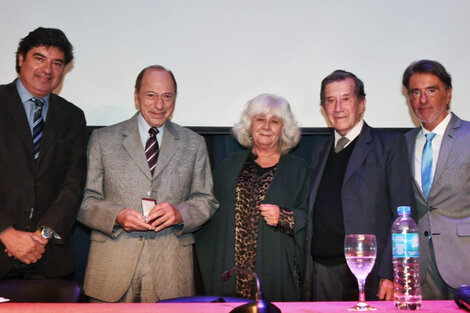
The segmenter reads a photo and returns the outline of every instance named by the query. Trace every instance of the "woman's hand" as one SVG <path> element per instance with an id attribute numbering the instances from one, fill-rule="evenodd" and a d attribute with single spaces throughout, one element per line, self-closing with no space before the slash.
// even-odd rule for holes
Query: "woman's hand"
<path id="1" fill-rule="evenodd" d="M 279 222 L 280 210 L 279 206 L 271 204 L 261 204 L 259 207 L 261 214 L 266 222 L 269 226 L 277 226 L 278 222 Z"/>

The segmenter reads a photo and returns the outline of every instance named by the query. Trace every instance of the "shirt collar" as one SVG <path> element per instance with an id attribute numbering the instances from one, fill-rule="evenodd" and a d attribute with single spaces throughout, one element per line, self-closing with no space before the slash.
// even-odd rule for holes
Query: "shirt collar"
<path id="1" fill-rule="evenodd" d="M 139 112 L 138 117 L 138 124 L 139 130 L 143 133 L 145 133 L 148 138 L 148 132 L 151 127 L 147 122 L 144 117 L 143 117 L 141 112 Z M 164 123 L 161 127 L 157 127 L 158 131 L 159 129 L 159 134 L 161 134 L 163 133 L 165 128 L 165 124 Z"/>
<path id="2" fill-rule="evenodd" d="M 26 88 L 22 82 L 20 78 L 19 77 L 16 81 L 16 85 L 18 93 L 22 102 L 23 103 L 24 103 L 34 97 Z M 46 96 L 41 98 L 42 99 L 45 101 L 45 105 L 49 103 L 50 94 Z"/>
<path id="3" fill-rule="evenodd" d="M 363 127 L 364 123 L 363 119 L 361 117 L 361 120 L 343 137 L 345 137 L 351 142 L 357 137 L 358 137 Z M 334 132 L 335 140 L 335 145 L 342 136 L 335 130 Z"/>
<path id="4" fill-rule="evenodd" d="M 423 136 L 426 136 L 426 134 L 431 132 L 442 137 L 443 136 L 444 136 L 445 131 L 451 119 L 451 115 L 449 112 L 446 117 L 431 131 L 426 130 L 421 123 L 421 132 Z"/>

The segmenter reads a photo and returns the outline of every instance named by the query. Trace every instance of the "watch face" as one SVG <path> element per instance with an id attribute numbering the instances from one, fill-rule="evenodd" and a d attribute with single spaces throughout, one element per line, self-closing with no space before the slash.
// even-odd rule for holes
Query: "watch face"
<path id="1" fill-rule="evenodd" d="M 53 234 L 53 232 L 51 228 L 45 227 L 41 230 L 41 234 L 43 238 L 48 239 L 52 238 Z"/>

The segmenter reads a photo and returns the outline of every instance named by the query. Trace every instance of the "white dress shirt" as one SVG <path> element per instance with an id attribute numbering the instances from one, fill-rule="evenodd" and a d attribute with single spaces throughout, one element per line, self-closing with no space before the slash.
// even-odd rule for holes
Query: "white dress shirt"
<path id="1" fill-rule="evenodd" d="M 146 143 L 150 136 L 149 133 L 149 129 L 153 126 L 150 126 L 144 118 L 141 112 L 139 112 L 138 119 L 138 127 L 143 147 L 145 150 Z M 162 144 L 162 139 L 165 127 L 165 123 L 163 126 L 159 128 L 157 126 L 157 128 L 159 132 L 156 136 L 160 148 L 161 150 Z"/>
<path id="2" fill-rule="evenodd" d="M 423 150 L 426 142 L 426 134 L 430 132 L 421 125 L 421 130 L 418 134 L 416 140 L 415 146 L 414 161 L 414 177 L 422 191 L 421 168 Z M 432 168 L 432 172 L 431 177 L 433 178 L 435 172 L 440 149 L 445 131 L 449 123 L 452 115 L 448 113 L 444 120 L 433 129 L 431 133 L 435 133 L 436 135 L 432 141 L 433 159 Z"/>
<path id="3" fill-rule="evenodd" d="M 335 129 L 334 133 L 335 139 L 334 143 L 334 147 L 336 147 L 337 143 L 338 142 L 340 138 L 345 137 L 350 141 L 343 147 L 345 148 L 357 137 L 358 137 L 363 127 L 364 123 L 363 119 L 361 119 L 345 136 L 341 136 Z"/>

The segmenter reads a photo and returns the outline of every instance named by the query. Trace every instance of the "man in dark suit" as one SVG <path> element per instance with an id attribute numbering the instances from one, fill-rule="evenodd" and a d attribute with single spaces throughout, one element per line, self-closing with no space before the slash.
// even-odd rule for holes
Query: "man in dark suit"
<path id="1" fill-rule="evenodd" d="M 407 91 L 409 101 L 415 115 L 421 122 L 421 126 L 406 134 L 410 156 L 411 167 L 414 178 L 414 191 L 418 208 L 421 261 L 421 274 L 423 298 L 432 300 L 443 299 L 453 299 L 456 288 L 463 284 L 470 284 L 470 273 L 468 269 L 470 262 L 470 124 L 449 112 L 452 95 L 452 87 L 451 76 L 439 62 L 428 60 L 421 60 L 411 64 L 405 71 L 403 77 L 403 85 Z M 425 170 L 428 163 L 429 173 Z"/>
<path id="2" fill-rule="evenodd" d="M 86 126 L 84 114 L 80 109 L 52 92 L 62 81 L 65 67 L 73 59 L 72 46 L 61 30 L 40 27 L 30 33 L 20 41 L 16 56 L 16 69 L 19 75 L 18 79 L 7 85 L 0 86 L 0 170 L 2 177 L 0 184 L 0 240 L 2 247 L 0 254 L 0 278 L 33 278 L 37 279 L 53 277 L 69 278 L 73 270 L 72 228 L 81 202 L 86 174 Z"/>
<path id="3" fill-rule="evenodd" d="M 334 134 L 315 147 L 312 158 L 313 180 L 309 201 L 308 232 L 306 246 L 306 267 L 305 295 L 306 300 L 325 301 L 352 301 L 358 299 L 357 281 L 346 265 L 344 254 L 344 237 L 348 234 L 375 234 L 377 241 L 377 255 L 376 262 L 366 282 L 366 297 L 371 300 L 378 299 L 392 300 L 393 294 L 393 278 L 391 232 L 392 223 L 397 216 L 397 206 L 404 205 L 415 206 L 408 164 L 408 158 L 405 137 L 399 133 L 371 128 L 362 119 L 366 103 L 363 82 L 353 74 L 338 69 L 324 79 L 321 86 L 321 103 L 322 109 L 334 129 Z"/>

